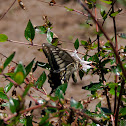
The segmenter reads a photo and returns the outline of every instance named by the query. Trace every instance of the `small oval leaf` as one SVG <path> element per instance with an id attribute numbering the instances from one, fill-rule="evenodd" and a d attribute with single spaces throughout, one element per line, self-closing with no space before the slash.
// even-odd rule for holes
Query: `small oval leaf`
<path id="1" fill-rule="evenodd" d="M 26 73 L 26 77 L 28 75 L 31 70 L 35 59 L 34 59 L 25 67 Z"/>
<path id="2" fill-rule="evenodd" d="M 37 87 L 37 88 L 41 88 L 44 83 L 46 80 L 46 76 L 45 72 L 43 72 L 38 79 L 35 84 Z"/>
<path id="3" fill-rule="evenodd" d="M 36 32 L 40 34 L 46 34 L 47 32 L 47 30 L 45 26 L 36 26 L 35 29 Z"/>
<path id="4" fill-rule="evenodd" d="M 10 83 L 6 85 L 4 89 L 5 93 L 6 93 L 12 88 L 13 84 L 13 83 L 10 82 Z"/>
<path id="5" fill-rule="evenodd" d="M 9 106 L 12 113 L 14 113 L 18 110 L 20 105 L 19 100 L 18 100 L 11 98 L 9 100 Z"/>
<path id="6" fill-rule="evenodd" d="M 67 83 L 65 83 L 59 86 L 58 87 L 55 92 L 55 96 L 59 98 L 60 99 L 64 99 L 64 95 L 66 91 L 67 87 Z"/>
<path id="7" fill-rule="evenodd" d="M 25 30 L 25 37 L 28 41 L 32 42 L 32 41 L 34 38 L 35 34 L 35 30 L 30 20 L 29 21 Z"/>
<path id="8" fill-rule="evenodd" d="M 78 38 L 77 38 L 74 44 L 75 49 L 77 50 L 79 47 L 79 42 Z"/>
<path id="9" fill-rule="evenodd" d="M 15 79 L 13 80 L 19 84 L 23 83 L 26 76 L 26 71 L 23 65 L 22 66 L 22 62 L 19 62 L 19 63 L 15 69 L 13 78 Z"/>
<path id="10" fill-rule="evenodd" d="M 4 63 L 3 68 L 7 67 L 8 65 L 12 60 L 15 55 L 15 52 L 13 53 L 8 57 Z"/>
<path id="11" fill-rule="evenodd" d="M 5 42 L 9 39 L 8 38 L 5 34 L 0 34 L 0 42 Z"/>
<path id="12" fill-rule="evenodd" d="M 53 32 L 50 31 L 50 28 L 47 32 L 47 40 L 51 45 L 53 38 Z"/>
<path id="13" fill-rule="evenodd" d="M 7 95 L 3 92 L 0 92 L 0 98 L 3 99 L 8 99 Z"/>

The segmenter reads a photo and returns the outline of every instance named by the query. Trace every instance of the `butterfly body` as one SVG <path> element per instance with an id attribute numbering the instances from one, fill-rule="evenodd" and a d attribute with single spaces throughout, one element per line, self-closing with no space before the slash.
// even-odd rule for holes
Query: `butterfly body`
<path id="1" fill-rule="evenodd" d="M 48 61 L 50 65 L 51 69 L 49 75 L 48 74 L 49 80 L 49 82 L 52 89 L 52 92 L 60 85 L 63 83 L 64 83 L 68 82 L 71 75 L 74 74 L 77 69 L 77 64 L 73 57 L 70 54 L 63 50 L 58 47 L 56 47 L 48 43 L 44 43 L 43 45 L 42 43 L 42 48 L 45 55 L 48 59 Z"/>

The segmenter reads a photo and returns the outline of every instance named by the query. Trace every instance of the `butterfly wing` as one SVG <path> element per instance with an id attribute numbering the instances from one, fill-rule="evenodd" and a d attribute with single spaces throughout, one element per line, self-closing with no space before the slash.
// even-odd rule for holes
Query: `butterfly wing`
<path id="1" fill-rule="evenodd" d="M 65 51 L 59 48 L 54 46 L 47 43 L 43 43 L 45 44 L 42 44 L 43 51 L 45 55 L 48 59 L 48 61 L 50 65 L 51 68 L 50 73 L 48 76 L 49 78 L 49 82 L 52 89 L 53 90 L 57 88 L 57 87 L 63 83 L 68 82 L 69 79 L 72 73 L 73 74 L 75 72 L 77 67 L 76 66 L 76 61 Z"/>

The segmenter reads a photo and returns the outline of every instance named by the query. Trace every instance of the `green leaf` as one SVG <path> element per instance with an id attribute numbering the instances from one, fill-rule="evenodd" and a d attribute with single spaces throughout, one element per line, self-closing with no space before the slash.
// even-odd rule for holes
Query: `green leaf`
<path id="1" fill-rule="evenodd" d="M 97 63 L 99 62 L 98 54 L 96 54 L 92 56 L 88 59 L 88 61 L 92 61 L 93 63 L 93 61 Z"/>
<path id="2" fill-rule="evenodd" d="M 117 75 L 120 75 L 121 69 L 122 68 L 118 65 L 116 66 L 112 66 L 111 68 L 113 72 Z"/>
<path id="3" fill-rule="evenodd" d="M 9 100 L 9 107 L 12 113 L 18 112 L 16 111 L 19 110 L 19 106 L 20 106 L 19 100 L 18 100 L 11 98 Z"/>
<path id="4" fill-rule="evenodd" d="M 85 41 L 81 40 L 81 44 L 85 46 L 89 46 L 88 45 L 87 41 Z"/>
<path id="5" fill-rule="evenodd" d="M 52 43 L 52 45 L 57 46 L 58 44 L 58 38 L 53 38 Z"/>
<path id="6" fill-rule="evenodd" d="M 51 44 L 52 44 L 53 36 L 53 31 L 52 33 L 49 29 L 47 32 L 47 41 Z"/>
<path id="7" fill-rule="evenodd" d="M 35 59 L 34 59 L 25 67 L 26 73 L 26 77 L 28 75 L 31 70 L 32 67 Z"/>
<path id="8" fill-rule="evenodd" d="M 100 111 L 96 108 L 101 108 L 101 101 L 96 105 L 95 112 Z"/>
<path id="9" fill-rule="evenodd" d="M 112 60 L 110 59 L 106 59 L 101 62 L 101 66 L 104 66 Z"/>
<path id="10" fill-rule="evenodd" d="M 67 7 L 64 7 L 68 10 L 66 11 L 73 11 L 75 10 Z"/>
<path id="11" fill-rule="evenodd" d="M 67 87 L 67 83 L 65 83 L 59 86 L 58 87 L 55 92 L 55 96 L 56 96 L 60 99 L 64 99 L 64 95 L 66 91 Z"/>
<path id="12" fill-rule="evenodd" d="M 5 99 L 8 100 L 8 98 L 6 94 L 4 92 L 0 91 L 0 97 L 1 99 Z"/>
<path id="13" fill-rule="evenodd" d="M 22 96 L 24 96 L 22 97 L 26 96 L 28 91 L 29 91 L 30 87 L 32 87 L 31 83 L 30 85 L 29 83 L 25 89 L 25 91 L 24 91 Z"/>
<path id="14" fill-rule="evenodd" d="M 37 87 L 37 88 L 41 88 L 46 80 L 46 76 L 45 72 L 43 72 L 38 79 L 35 84 Z"/>
<path id="15" fill-rule="evenodd" d="M 0 34 L 0 42 L 5 42 L 9 39 L 8 38 L 5 34 Z"/>
<path id="16" fill-rule="evenodd" d="M 91 83 L 90 85 L 82 87 L 82 89 L 83 89 L 91 91 L 98 91 L 96 90 L 101 89 L 102 84 L 99 82 L 97 83 Z"/>
<path id="17" fill-rule="evenodd" d="M 32 42 L 32 41 L 34 38 L 35 34 L 35 30 L 30 20 L 29 21 L 25 30 L 25 37 L 28 41 Z"/>
<path id="18" fill-rule="evenodd" d="M 112 1 L 111 1 L 99 0 L 107 4 L 112 4 Z"/>
<path id="19" fill-rule="evenodd" d="M 118 13 L 119 15 L 119 12 L 117 11 L 113 13 L 109 16 L 115 17 Z"/>
<path id="20" fill-rule="evenodd" d="M 49 114 L 45 115 L 43 118 L 42 116 L 40 123 L 39 121 L 39 126 L 51 126 L 49 123 L 49 119 L 48 121 L 49 117 Z"/>
<path id="21" fill-rule="evenodd" d="M 126 114 L 126 107 L 122 108 L 120 108 L 120 110 L 119 114 L 122 114 L 120 115 L 125 116 Z"/>
<path id="22" fill-rule="evenodd" d="M 49 100 L 56 101 L 59 99 L 57 97 L 53 97 L 49 95 L 48 97 L 51 99 Z"/>
<path id="23" fill-rule="evenodd" d="M 75 101 L 72 97 L 70 101 L 70 106 L 75 108 L 78 109 L 78 108 L 83 109 L 83 107 L 81 103 L 82 102 L 79 102 Z"/>
<path id="24" fill-rule="evenodd" d="M 109 47 L 110 47 L 110 43 L 108 42 L 107 41 L 104 45 L 104 46 Z"/>
<path id="25" fill-rule="evenodd" d="M 45 26 L 36 26 L 35 29 L 36 32 L 40 34 L 46 34 L 47 32 L 47 30 Z"/>
<path id="26" fill-rule="evenodd" d="M 5 107 L 9 107 L 9 102 L 5 102 L 7 103 L 2 103 L 1 106 Z"/>
<path id="27" fill-rule="evenodd" d="M 107 15 L 105 11 L 106 10 L 102 10 L 101 8 L 101 15 L 105 21 L 106 17 L 107 19 Z"/>
<path id="28" fill-rule="evenodd" d="M 33 126 L 32 121 L 32 117 L 30 116 L 26 116 L 26 125 L 24 126 Z"/>
<path id="29" fill-rule="evenodd" d="M 104 15 L 105 14 L 106 14 L 105 10 L 101 9 L 101 11 L 100 11 L 102 18 Z"/>
<path id="30" fill-rule="evenodd" d="M 11 62 L 15 55 L 15 52 L 13 53 L 8 57 L 4 63 L 3 68 L 4 70 L 6 66 L 7 67 L 10 62 Z"/>
<path id="31" fill-rule="evenodd" d="M 26 71 L 23 65 L 22 66 L 22 62 L 19 62 L 19 63 L 15 69 L 13 78 L 15 79 L 13 80 L 19 84 L 23 83 L 26 76 Z"/>
<path id="32" fill-rule="evenodd" d="M 98 44 L 97 43 L 93 43 L 93 46 L 92 44 L 91 49 L 94 49 L 98 47 Z"/>
<path id="33" fill-rule="evenodd" d="M 115 89 L 113 88 L 111 88 L 109 92 L 110 94 L 115 95 Z M 117 92 L 117 96 L 119 96 L 119 92 Z"/>
<path id="34" fill-rule="evenodd" d="M 13 84 L 13 83 L 10 82 L 10 83 L 5 86 L 4 89 L 5 93 L 6 93 L 12 88 Z"/>
<path id="35" fill-rule="evenodd" d="M 84 47 L 86 50 L 88 47 L 88 42 L 86 41 L 81 40 L 81 43 Z"/>
<path id="36" fill-rule="evenodd" d="M 105 85 L 110 87 L 108 88 L 113 88 L 114 90 L 115 86 L 118 86 L 118 83 L 110 82 Z"/>
<path id="37" fill-rule="evenodd" d="M 120 122 L 119 126 L 125 126 L 126 124 L 126 119 L 121 119 Z"/>
<path id="38" fill-rule="evenodd" d="M 23 118 L 18 121 L 23 124 L 25 124 L 22 126 L 26 126 L 25 123 L 26 125 L 26 120 L 27 119 Z"/>
<path id="39" fill-rule="evenodd" d="M 4 88 L 2 87 L 0 87 L 0 92 L 4 92 Z"/>
<path id="40" fill-rule="evenodd" d="M 34 68 L 33 67 L 33 72 L 37 69 L 37 65 L 38 66 L 45 69 L 50 70 L 51 67 L 50 66 L 48 63 L 39 62 L 37 61 Z"/>
<path id="41" fill-rule="evenodd" d="M 75 49 L 77 50 L 79 47 L 79 42 L 78 38 L 77 38 L 74 44 Z"/>
<path id="42" fill-rule="evenodd" d="M 32 118 L 34 117 L 30 116 L 26 116 L 25 118 L 21 119 L 20 118 L 20 123 L 25 124 L 22 126 L 33 126 L 32 122 Z"/>

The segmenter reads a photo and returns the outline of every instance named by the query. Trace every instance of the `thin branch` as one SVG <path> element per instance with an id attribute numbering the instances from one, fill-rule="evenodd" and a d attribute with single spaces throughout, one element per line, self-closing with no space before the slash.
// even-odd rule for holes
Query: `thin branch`
<path id="1" fill-rule="evenodd" d="M 117 36 L 116 23 L 114 15 L 112 18 L 113 20 L 114 29 L 115 43 L 115 47 L 116 51 L 118 51 L 118 47 Z M 114 114 L 116 111 L 116 104 L 117 100 L 116 102 L 117 98 L 117 86 L 115 86 L 115 93 L 114 106 Z M 116 1 L 117 0 L 112 0 L 112 13 L 114 13 L 114 5 Z M 115 75 L 115 83 L 119 82 L 118 81 L 118 77 L 119 76 Z M 116 64 L 118 64 L 118 61 L 116 56 Z"/>
<path id="2" fill-rule="evenodd" d="M 89 116 L 83 112 L 80 111 L 74 108 L 70 108 L 74 110 L 72 111 L 76 111 L 76 113 L 89 119 L 90 119 L 97 124 L 100 124 L 98 125 L 103 126 L 103 124 L 97 120 L 93 118 L 90 116 Z"/>
<path id="3" fill-rule="evenodd" d="M 6 75 L 2 73 L 1 75 L 3 75 L 7 80 L 11 82 L 16 86 L 18 86 L 24 93 L 25 89 L 18 84 L 16 82 Z M 37 104 L 39 104 L 37 100 L 32 97 L 29 93 L 26 94 Z"/>
<path id="4" fill-rule="evenodd" d="M 1 53 L 0 54 L 0 55 L 4 56 L 2 57 L 8 58 L 8 57 Z M 16 63 L 16 62 L 12 60 L 11 62 L 15 63 L 14 64 L 18 65 L 18 63 Z"/>
<path id="5" fill-rule="evenodd" d="M 12 40 L 8 40 L 8 42 L 10 42 L 20 44 L 32 46 L 42 47 L 42 46 L 38 44 L 34 44 L 23 42 L 16 41 Z M 63 50 L 71 52 L 75 52 L 72 50 L 62 48 Z M 78 54 L 85 55 L 85 53 L 77 52 Z"/>
<path id="6" fill-rule="evenodd" d="M 39 104 L 39 105 L 34 106 L 24 110 L 23 110 L 18 113 L 22 114 L 29 111 L 42 107 L 44 105 Z M 9 115 L 7 118 L 4 118 L 4 122 L 6 122 L 12 118 L 18 115 L 17 114 L 17 113 Z"/>
<path id="7" fill-rule="evenodd" d="M 112 48 L 115 55 L 118 61 L 118 63 L 119 63 L 122 70 L 122 72 L 125 78 L 126 78 L 126 72 L 120 59 L 120 57 L 113 44 L 111 40 L 103 29 L 101 25 L 97 22 L 95 18 L 91 12 L 86 6 L 86 5 L 79 0 L 78 1 L 83 8 L 90 14 L 93 20 L 98 26 L 101 31 L 104 35 L 107 40 L 109 41 L 111 48 Z"/>
<path id="8" fill-rule="evenodd" d="M 22 42 L 11 40 L 6 40 L 9 42 L 20 44 L 32 46 L 43 47 L 41 45 L 28 43 L 24 42 Z"/>
<path id="9" fill-rule="evenodd" d="M 62 109 L 60 108 L 62 107 L 58 106 L 47 105 L 47 102 L 43 103 L 45 104 L 40 104 L 26 109 L 19 112 L 19 114 L 22 114 L 29 111 L 36 109 L 41 108 L 41 109 L 45 107 L 50 108 Z M 18 115 L 17 114 L 17 113 L 9 115 L 7 118 L 4 118 L 4 122 L 6 122 L 12 118 Z"/>
<path id="10" fill-rule="evenodd" d="M 7 14 L 14 4 L 15 4 L 16 0 L 14 0 L 14 1 L 11 5 L 6 11 L 0 18 L 1 21 L 6 14 Z"/>
<path id="11" fill-rule="evenodd" d="M 83 12 L 80 11 L 75 9 L 73 9 L 71 10 L 77 13 L 85 16 L 88 17 L 88 15 L 83 13 Z M 52 5 L 55 6 L 62 7 L 66 9 L 65 6 L 57 4 Z M 49 2 L 46 2 L 42 0 L 37 0 L 44 3 L 49 4 Z"/>
<path id="12" fill-rule="evenodd" d="M 101 76 L 99 79 L 100 80 L 101 78 L 103 83 L 105 86 L 105 79 L 103 70 L 103 66 L 101 65 L 100 54 L 99 55 L 99 68 Z M 108 94 L 107 88 L 106 87 L 104 88 L 107 101 L 107 104 L 110 111 L 111 111 L 111 107 L 110 100 Z M 98 33 L 97 37 L 98 45 L 98 54 L 100 51 L 100 38 Z M 95 19 L 97 22 L 97 11 L 95 6 Z M 99 32 L 99 28 L 97 24 L 96 25 L 96 31 Z"/>
<path id="13" fill-rule="evenodd" d="M 113 115 L 111 115 L 112 126 L 115 126 Z"/>
<path id="14" fill-rule="evenodd" d="M 124 90 L 125 80 L 123 78 L 121 85 L 120 93 L 119 96 L 118 103 L 116 111 L 115 120 L 115 126 L 118 126 L 118 118 L 119 112 L 119 108 L 121 101 L 123 90 Z"/>
<path id="15" fill-rule="evenodd" d="M 44 92 L 35 87 L 31 87 L 38 91 L 44 94 L 44 95 L 48 95 L 47 94 L 44 88 L 43 87 Z M 8 57 L 1 53 L 0 54 L 1 55 L 6 58 L 8 58 Z M 12 60 L 11 62 L 16 63 L 14 64 L 18 65 L 18 63 Z M 28 83 L 24 83 L 27 84 L 28 86 Z"/>

